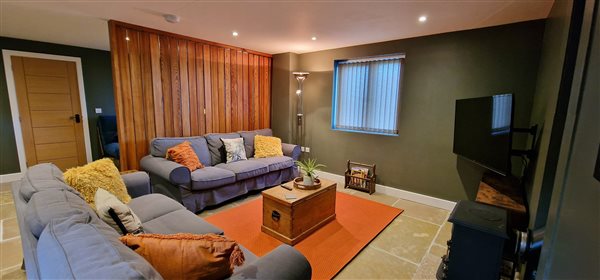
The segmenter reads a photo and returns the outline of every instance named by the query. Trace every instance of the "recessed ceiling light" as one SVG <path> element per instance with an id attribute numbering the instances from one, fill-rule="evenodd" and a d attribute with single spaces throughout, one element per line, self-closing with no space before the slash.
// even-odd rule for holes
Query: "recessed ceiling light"
<path id="1" fill-rule="evenodd" d="M 129 41 L 130 39 L 127 35 L 125 38 L 126 41 Z"/>
<path id="2" fill-rule="evenodd" d="M 314 36 L 310 39 L 314 41 L 317 40 L 317 37 Z"/>
<path id="3" fill-rule="evenodd" d="M 235 38 L 236 37 L 239 35 L 238 32 L 234 31 L 233 30 L 232 34 Z"/>
<path id="4" fill-rule="evenodd" d="M 426 22 L 427 21 L 427 17 L 425 16 L 421 16 L 418 18 L 419 22 Z"/>

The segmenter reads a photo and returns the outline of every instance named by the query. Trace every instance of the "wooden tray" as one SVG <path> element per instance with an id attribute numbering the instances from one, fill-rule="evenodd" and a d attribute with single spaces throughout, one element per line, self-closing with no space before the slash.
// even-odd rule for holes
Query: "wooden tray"
<path id="1" fill-rule="evenodd" d="M 304 190 L 313 190 L 317 189 L 321 187 L 321 183 L 319 179 L 315 179 L 315 183 L 314 184 L 309 186 L 303 184 L 303 178 L 301 177 L 297 177 L 293 180 L 293 184 L 296 188 Z"/>

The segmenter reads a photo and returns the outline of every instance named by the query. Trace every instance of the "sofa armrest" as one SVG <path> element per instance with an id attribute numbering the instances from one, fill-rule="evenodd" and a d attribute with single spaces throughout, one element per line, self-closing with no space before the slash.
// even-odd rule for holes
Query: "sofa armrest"
<path id="1" fill-rule="evenodd" d="M 144 172 L 133 172 L 135 173 L 130 173 L 122 175 L 122 178 L 126 186 L 129 195 L 133 198 L 145 195 L 152 193 L 152 189 L 150 184 L 150 180 L 148 174 Z"/>
<path id="2" fill-rule="evenodd" d="M 282 143 L 282 147 L 283 153 L 284 155 L 290 157 L 295 161 L 297 161 L 300 157 L 301 153 L 301 149 L 299 145 L 284 143 Z"/>
<path id="3" fill-rule="evenodd" d="M 254 262 L 246 265 L 242 269 L 235 272 L 231 277 L 231 279 L 311 279 L 312 271 L 311 267 L 308 261 L 299 251 L 288 245 L 280 245 L 280 246 Z"/>
<path id="4" fill-rule="evenodd" d="M 191 181 L 191 176 L 190 172 L 188 168 L 175 162 L 166 159 L 161 157 L 156 157 L 149 155 L 142 158 L 140 164 L 141 168 L 146 171 L 152 174 L 160 177 L 174 185 L 188 185 Z"/>

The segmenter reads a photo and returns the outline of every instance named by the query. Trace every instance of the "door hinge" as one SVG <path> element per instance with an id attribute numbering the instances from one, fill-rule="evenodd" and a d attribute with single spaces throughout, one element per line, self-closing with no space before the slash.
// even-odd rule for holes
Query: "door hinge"
<path id="1" fill-rule="evenodd" d="M 206 109 L 204 107 L 203 112 L 203 114 L 206 115 Z"/>

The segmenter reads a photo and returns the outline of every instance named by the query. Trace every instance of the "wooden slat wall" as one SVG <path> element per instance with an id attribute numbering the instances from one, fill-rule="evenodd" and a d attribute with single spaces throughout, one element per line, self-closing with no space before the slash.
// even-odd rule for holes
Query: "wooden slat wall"
<path id="1" fill-rule="evenodd" d="M 115 21 L 109 21 L 113 77 L 121 157 L 121 170 L 139 169 L 139 160 L 149 153 L 149 141 L 156 137 L 193 136 L 217 132 L 230 132 L 266 128 L 270 126 L 271 55 L 156 30 Z"/>

